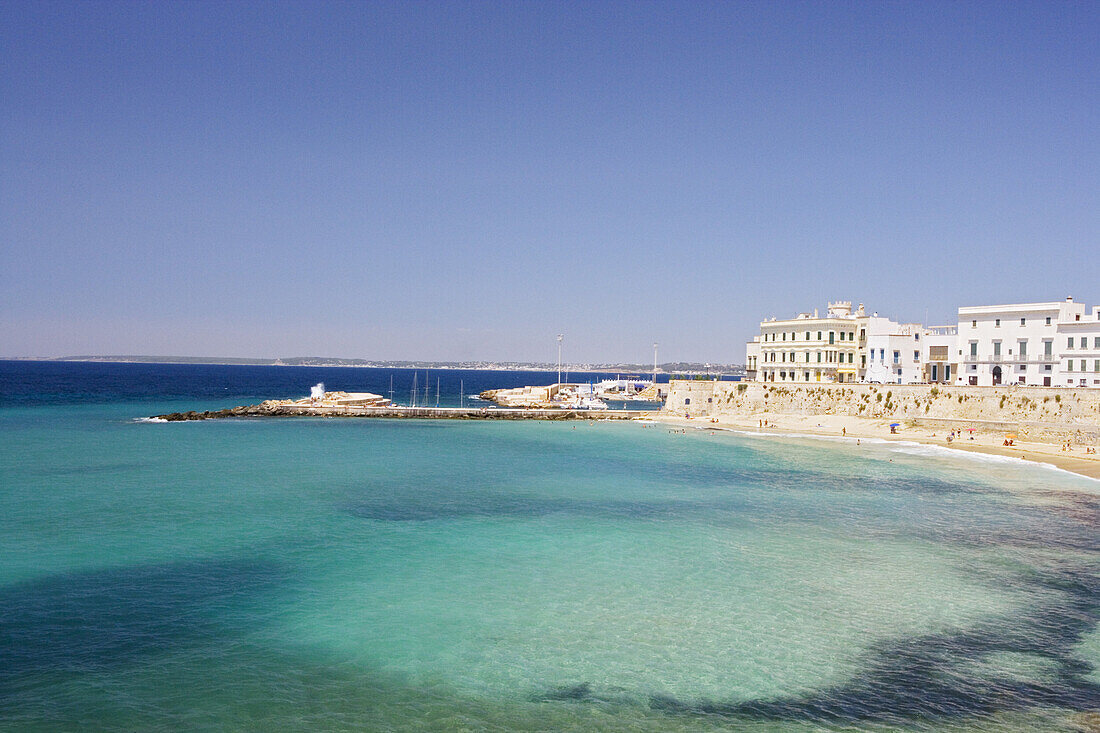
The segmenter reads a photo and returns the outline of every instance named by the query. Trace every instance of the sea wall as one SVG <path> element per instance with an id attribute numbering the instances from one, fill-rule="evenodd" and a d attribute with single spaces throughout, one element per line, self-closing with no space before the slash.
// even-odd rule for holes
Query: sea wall
<path id="1" fill-rule="evenodd" d="M 965 426 L 988 431 L 1008 430 L 1019 433 L 1020 438 L 1054 442 L 1069 439 L 1085 442 L 1100 442 L 1100 389 L 1007 386 L 987 387 L 929 385 L 879 385 L 861 384 L 839 385 L 789 384 L 673 380 L 664 411 L 675 415 L 708 416 L 726 415 L 761 418 L 767 415 L 839 415 L 906 422 L 947 428 Z"/>
<path id="2" fill-rule="evenodd" d="M 212 411 L 187 411 L 153 416 L 154 420 L 170 422 L 233 418 L 279 417 L 370 418 L 416 419 L 509 420 L 626 420 L 650 416 L 652 412 L 633 410 L 528 409 L 515 408 L 507 409 L 476 407 L 465 408 L 445 407 L 361 406 L 354 405 L 332 406 L 312 406 L 284 400 L 271 400 L 258 405 L 242 406 Z"/>

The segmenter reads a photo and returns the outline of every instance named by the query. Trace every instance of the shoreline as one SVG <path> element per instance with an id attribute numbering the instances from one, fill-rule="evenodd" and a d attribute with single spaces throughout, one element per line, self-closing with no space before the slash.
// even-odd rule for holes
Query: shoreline
<path id="1" fill-rule="evenodd" d="M 1100 455 L 1084 455 L 1085 446 L 1073 446 L 1072 451 L 1062 451 L 1060 445 L 1016 440 L 1013 446 L 1003 446 L 1004 435 L 1000 433 L 975 432 L 973 439 L 962 438 L 948 442 L 946 438 L 950 431 L 916 427 L 902 427 L 897 434 L 890 434 L 889 424 L 892 420 L 872 419 L 839 415 L 756 415 L 749 417 L 726 415 L 693 417 L 689 419 L 666 413 L 655 413 L 655 419 L 664 423 L 703 429 L 710 427 L 725 429 L 746 430 L 778 437 L 803 435 L 812 437 L 884 440 L 888 442 L 911 442 L 952 450 L 1015 458 L 1038 464 L 1046 464 L 1082 477 L 1100 481 Z M 765 418 L 769 424 L 765 427 L 761 423 Z"/>

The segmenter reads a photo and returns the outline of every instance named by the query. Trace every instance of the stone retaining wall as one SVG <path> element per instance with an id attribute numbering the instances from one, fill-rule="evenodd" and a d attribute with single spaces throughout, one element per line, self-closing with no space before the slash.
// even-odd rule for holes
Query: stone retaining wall
<path id="1" fill-rule="evenodd" d="M 931 385 L 881 385 L 859 384 L 842 385 L 782 384 L 751 382 L 702 382 L 674 380 L 670 386 L 670 395 L 665 410 L 674 414 L 696 416 L 729 414 L 749 417 L 767 414 L 786 415 L 838 415 L 914 422 L 931 426 L 960 427 L 964 423 L 979 430 L 1016 432 L 1020 438 L 1054 442 L 1071 438 L 1080 442 L 1100 442 L 1100 389 L 1081 388 L 1023 387 L 1018 386 L 984 387 Z"/>

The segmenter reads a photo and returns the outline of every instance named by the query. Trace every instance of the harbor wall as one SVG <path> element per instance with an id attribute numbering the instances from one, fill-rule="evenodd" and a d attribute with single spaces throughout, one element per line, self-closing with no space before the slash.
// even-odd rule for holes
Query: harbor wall
<path id="1" fill-rule="evenodd" d="M 411 419 L 511 420 L 626 420 L 651 416 L 653 412 L 634 410 L 592 410 L 520 408 L 447 407 L 357 406 L 352 405 L 332 406 L 314 406 L 283 401 L 268 401 L 259 405 L 243 406 L 212 411 L 187 411 L 154 416 L 158 419 L 170 422 L 230 418 L 279 417 L 372 418 Z"/>
<path id="2" fill-rule="evenodd" d="M 964 426 L 991 432 L 1004 431 L 1016 432 L 1020 438 L 1049 442 L 1071 439 L 1081 442 L 1100 442 L 1100 389 L 1008 386 L 994 387 L 927 385 L 881 385 L 861 384 L 827 385 L 673 380 L 665 407 L 665 413 L 695 417 L 728 415 L 756 419 L 770 415 L 841 415 L 902 422 L 949 429 Z"/>

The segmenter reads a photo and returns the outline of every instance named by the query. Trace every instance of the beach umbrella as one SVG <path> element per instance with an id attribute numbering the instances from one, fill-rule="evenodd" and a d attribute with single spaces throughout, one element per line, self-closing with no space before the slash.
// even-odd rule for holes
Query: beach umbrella
<path id="1" fill-rule="evenodd" d="M 893 423 L 888 426 L 890 427 L 898 427 L 902 424 L 898 423 Z"/>
<path id="2" fill-rule="evenodd" d="M 972 433 L 976 431 L 976 429 L 974 428 L 966 428 L 967 431 Z"/>
<path id="3" fill-rule="evenodd" d="M 1017 437 L 1016 434 L 1010 433 L 1006 433 L 1005 436 L 1006 439 L 1014 439 Z"/>

